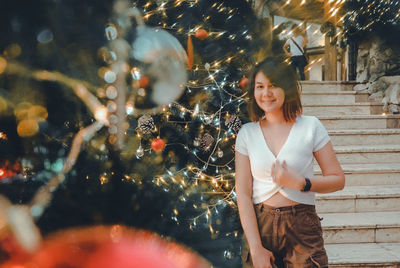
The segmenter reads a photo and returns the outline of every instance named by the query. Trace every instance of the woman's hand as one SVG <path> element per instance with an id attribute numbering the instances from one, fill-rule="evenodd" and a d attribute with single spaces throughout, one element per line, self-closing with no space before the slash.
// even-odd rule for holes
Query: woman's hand
<path id="1" fill-rule="evenodd" d="M 297 173 L 296 171 L 288 167 L 285 161 L 284 160 L 281 164 L 277 159 L 273 164 L 271 168 L 271 174 L 273 182 L 281 186 L 294 189 L 299 190 L 303 189 L 304 183 L 304 178 L 298 174 Z"/>
<path id="2" fill-rule="evenodd" d="M 254 268 L 273 268 L 272 264 L 275 260 L 275 259 L 271 251 L 268 250 L 263 247 L 259 247 L 253 252 L 251 252 L 252 263 L 253 263 Z"/>

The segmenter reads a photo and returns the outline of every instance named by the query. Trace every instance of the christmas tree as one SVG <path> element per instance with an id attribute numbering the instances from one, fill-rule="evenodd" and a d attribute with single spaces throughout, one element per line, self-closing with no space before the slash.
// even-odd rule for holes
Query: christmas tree
<path id="1" fill-rule="evenodd" d="M 371 33 L 375 34 L 384 39 L 384 40 L 389 39 L 393 42 L 399 42 L 398 35 L 394 34 L 399 32 L 400 14 L 400 5 L 399 1 L 392 1 L 370 0 L 363 1 L 357 0 L 346 0 L 342 7 L 342 16 L 340 20 L 343 24 L 345 39 L 362 40 L 365 38 L 369 38 Z"/>
<path id="2" fill-rule="evenodd" d="M 70 227 L 104 224 L 121 224 L 149 230 L 173 239 L 195 250 L 217 267 L 235 267 L 240 265 L 241 230 L 235 203 L 234 178 L 234 149 L 235 135 L 247 118 L 245 106 L 245 77 L 255 60 L 256 51 L 268 47 L 266 41 L 260 39 L 255 30 L 260 28 L 248 1 L 242 0 L 229 1 L 190 0 L 162 1 L 58 1 L 43 0 L 34 2 L 10 3 L 2 11 L 2 29 L 0 65 L 0 129 L 1 133 L 0 192 L 15 204 L 26 204 L 43 235 Z M 0 262 L 12 258 L 10 252 L 2 251 Z"/>

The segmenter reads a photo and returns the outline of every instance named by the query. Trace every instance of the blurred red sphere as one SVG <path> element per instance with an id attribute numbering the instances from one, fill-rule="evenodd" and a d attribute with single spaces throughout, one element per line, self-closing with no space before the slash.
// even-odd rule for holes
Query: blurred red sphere
<path id="1" fill-rule="evenodd" d="M 165 142 L 164 140 L 160 138 L 157 138 L 152 141 L 151 146 L 154 151 L 159 152 L 163 151 L 163 150 L 165 146 Z"/>
<path id="2" fill-rule="evenodd" d="M 111 226 L 100 226 L 88 227 L 64 230 L 56 233 L 46 238 L 40 250 L 27 260 L 23 261 L 19 263 L 15 261 L 0 265 L 1 268 L 56 268 L 60 267 L 79 268 L 187 268 L 208 268 L 212 266 L 197 254 L 174 242 L 167 241 L 156 234 L 143 230 L 138 230 L 120 225 L 115 225 Z"/>
<path id="3" fill-rule="evenodd" d="M 143 75 L 140 79 L 139 82 L 139 86 L 142 88 L 146 88 L 148 86 L 149 82 L 149 80 L 147 76 Z"/>
<path id="4" fill-rule="evenodd" d="M 202 29 L 198 29 L 195 33 L 195 37 L 201 40 L 205 40 L 208 36 L 208 32 L 206 30 Z"/>
<path id="5" fill-rule="evenodd" d="M 248 83 L 248 79 L 246 77 L 242 77 L 239 82 L 238 84 L 241 89 L 246 89 Z"/>

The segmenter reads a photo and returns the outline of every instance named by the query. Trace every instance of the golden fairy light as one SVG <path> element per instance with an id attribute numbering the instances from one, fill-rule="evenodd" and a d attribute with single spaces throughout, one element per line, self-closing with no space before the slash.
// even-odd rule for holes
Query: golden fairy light
<path id="1" fill-rule="evenodd" d="M 0 132 L 0 139 L 7 140 L 8 139 L 6 134 L 4 132 Z"/>
<path id="2" fill-rule="evenodd" d="M 7 63 L 6 59 L 0 56 L 0 74 L 2 74 L 6 68 L 7 67 Z"/>

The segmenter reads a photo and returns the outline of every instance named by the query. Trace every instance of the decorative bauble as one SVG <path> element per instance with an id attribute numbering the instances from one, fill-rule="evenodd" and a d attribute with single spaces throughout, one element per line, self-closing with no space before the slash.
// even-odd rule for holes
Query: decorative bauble
<path id="1" fill-rule="evenodd" d="M 220 149 L 218 149 L 217 154 L 218 157 L 221 158 L 222 158 L 224 154 L 222 150 Z"/>
<path id="2" fill-rule="evenodd" d="M 141 116 L 138 120 L 138 126 L 140 130 L 143 134 L 148 134 L 152 132 L 154 130 L 155 126 L 153 118 L 149 115 L 146 114 L 146 115 Z"/>
<path id="3" fill-rule="evenodd" d="M 163 151 L 163 150 L 165 146 L 165 142 L 164 140 L 160 138 L 157 138 L 152 141 L 151 146 L 154 151 L 159 152 Z"/>
<path id="4" fill-rule="evenodd" d="M 3 266 L 0 264 L 0 268 L 16 267 L 20 267 L 19 264 L 25 262 L 30 257 L 30 253 L 23 249 L 23 248 L 11 232 L 6 232 L 4 226 L 1 226 L 4 228 L 1 232 L 0 247 L 0 251 L 2 254 L 2 258 L 1 263 L 7 261 L 8 266 Z M 2 220 L 1 217 L 0 220 Z"/>
<path id="5" fill-rule="evenodd" d="M 205 133 L 202 138 L 200 142 L 200 149 L 206 152 L 209 151 L 214 141 L 214 139 L 209 133 Z"/>
<path id="6" fill-rule="evenodd" d="M 136 152 L 136 154 L 138 157 L 142 157 L 144 154 L 144 150 L 142 146 L 140 145 Z"/>
<path id="7" fill-rule="evenodd" d="M 30 267 L 51 268 L 65 267 L 78 268 L 150 268 L 156 268 L 160 267 L 169 268 L 202 268 L 211 267 L 211 265 L 198 255 L 192 252 L 188 249 L 174 242 L 168 242 L 156 234 L 147 231 L 130 228 L 120 225 L 115 225 L 111 226 L 103 226 L 87 227 L 75 229 L 63 230 L 48 237 L 43 243 L 42 248 L 27 261 L 22 262 L 18 265 L 12 266 L 7 263 L 0 267 L 15 267 L 26 268 Z"/>
<path id="8" fill-rule="evenodd" d="M 193 142 L 193 144 L 195 147 L 199 147 L 200 145 L 200 139 L 196 138 Z"/>
<path id="9" fill-rule="evenodd" d="M 140 70 L 139 77 L 139 83 L 133 83 L 134 90 L 130 97 L 135 105 L 136 109 L 153 109 L 170 103 L 180 97 L 184 90 L 187 79 L 186 68 L 187 57 L 185 51 L 177 39 L 166 31 L 161 29 L 155 29 L 142 25 L 137 27 L 137 37 L 132 45 L 131 55 L 137 62 L 136 70 Z M 144 88 L 146 92 L 141 96 L 137 96 L 137 92 L 140 88 Z"/>
<path id="10" fill-rule="evenodd" d="M 248 84 L 248 79 L 246 77 L 242 77 L 239 82 L 238 84 L 241 89 L 246 89 Z"/>
<path id="11" fill-rule="evenodd" d="M 235 115 L 229 115 L 227 119 L 225 121 L 225 126 L 226 126 L 230 129 L 236 133 L 238 133 L 238 132 L 242 126 L 242 123 L 239 117 Z"/>
<path id="12" fill-rule="evenodd" d="M 142 88 L 146 88 L 149 84 L 149 80 L 147 76 L 143 75 L 139 80 L 139 86 Z"/>
<path id="13" fill-rule="evenodd" d="M 208 32 L 206 30 L 199 28 L 201 29 L 196 30 L 195 33 L 195 37 L 201 40 L 205 40 L 208 36 Z"/>
<path id="14" fill-rule="evenodd" d="M 212 123 L 213 119 L 213 117 L 211 116 L 205 116 L 204 119 L 205 124 L 207 124 L 208 125 Z"/>

